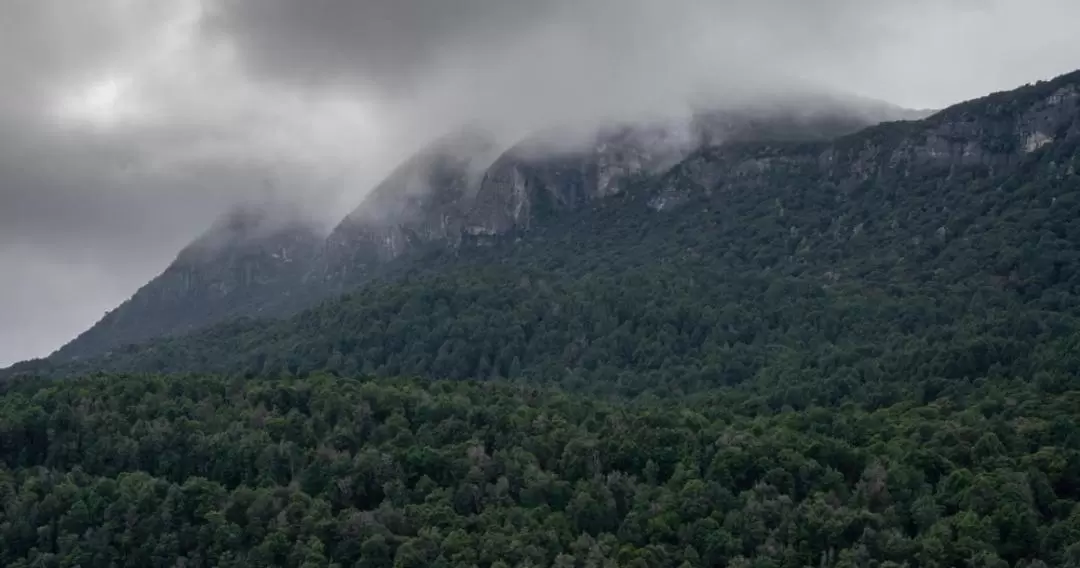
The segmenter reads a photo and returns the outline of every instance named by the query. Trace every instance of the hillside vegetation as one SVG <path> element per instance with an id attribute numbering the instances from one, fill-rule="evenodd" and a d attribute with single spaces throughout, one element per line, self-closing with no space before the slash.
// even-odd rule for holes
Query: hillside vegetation
<path id="1" fill-rule="evenodd" d="M 721 393 L 684 400 L 605 401 L 500 382 L 360 380 L 313 375 L 302 379 L 223 379 L 194 377 L 99 377 L 49 385 L 23 384 L 0 399 L 0 562 L 5 566 L 356 566 L 373 567 L 844 566 L 1079 566 L 1080 551 L 1080 431 L 1075 420 L 1080 392 L 1053 393 L 1015 381 L 983 381 L 927 403 L 906 402 L 870 411 L 853 404 L 768 414 Z"/>
<path id="2" fill-rule="evenodd" d="M 923 121 L 887 124 L 827 142 L 747 142 L 698 151 L 661 176 L 633 175 L 618 194 L 568 210 L 536 197 L 529 229 L 418 245 L 359 288 L 284 320 L 242 319 L 85 359 L 33 361 L 7 370 L 0 403 L 0 564 L 7 566 L 592 567 L 740 566 L 745 567 L 1080 567 L 1080 90 L 1080 73 L 947 109 Z"/>

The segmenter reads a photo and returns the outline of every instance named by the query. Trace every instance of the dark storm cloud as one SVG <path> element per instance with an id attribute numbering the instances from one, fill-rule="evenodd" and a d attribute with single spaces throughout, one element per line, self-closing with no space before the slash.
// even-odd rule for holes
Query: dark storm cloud
<path id="1" fill-rule="evenodd" d="M 527 131 L 568 123 L 582 126 L 610 119 L 685 112 L 688 102 L 729 102 L 820 88 L 856 93 L 912 106 L 938 106 L 1080 67 L 1073 22 L 1080 20 L 1080 3 L 1070 0 L 97 0 L 5 0 L 0 17 L 0 270 L 0 364 L 47 352 L 85 328 L 164 267 L 182 247 L 232 204 L 268 194 L 300 202 L 328 223 L 346 214 L 388 169 L 425 142 L 466 122 L 479 123 L 512 140 Z"/>

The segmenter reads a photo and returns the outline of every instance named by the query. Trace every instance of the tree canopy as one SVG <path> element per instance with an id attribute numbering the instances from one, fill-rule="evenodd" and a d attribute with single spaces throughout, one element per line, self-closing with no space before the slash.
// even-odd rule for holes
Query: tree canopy
<path id="1" fill-rule="evenodd" d="M 11 388 L 0 404 L 0 564 L 7 566 L 266 566 L 957 566 L 1074 566 L 1080 557 L 1080 430 L 1075 421 L 1080 391 L 1049 395 L 1034 384 L 985 380 L 968 391 L 922 403 L 908 401 L 869 411 L 854 404 L 767 413 L 720 393 L 677 399 L 604 400 L 504 382 L 350 379 L 313 374 L 305 378 L 223 379 L 194 376 L 109 376 L 56 383 L 23 382 Z"/>

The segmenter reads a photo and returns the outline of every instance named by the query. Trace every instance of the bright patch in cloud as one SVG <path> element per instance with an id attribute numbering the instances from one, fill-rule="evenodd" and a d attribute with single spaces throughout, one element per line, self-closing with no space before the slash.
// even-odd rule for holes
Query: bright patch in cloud
<path id="1" fill-rule="evenodd" d="M 112 126 L 122 119 L 134 113 L 135 109 L 134 101 L 131 100 L 131 80 L 113 75 L 95 81 L 68 95 L 61 100 L 56 110 L 60 118 L 70 121 L 81 122 L 99 126 Z"/>

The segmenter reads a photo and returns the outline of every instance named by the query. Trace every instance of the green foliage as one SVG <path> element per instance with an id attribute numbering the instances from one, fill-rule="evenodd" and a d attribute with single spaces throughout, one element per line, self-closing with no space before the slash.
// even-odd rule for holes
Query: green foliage
<path id="1" fill-rule="evenodd" d="M 1059 420 L 1080 408 L 1080 390 L 1048 396 L 1033 385 L 988 381 L 964 397 L 923 404 L 907 402 L 870 411 L 852 405 L 748 416 L 722 392 L 671 400 L 605 401 L 501 382 L 358 380 L 316 375 L 304 378 L 109 377 L 16 385 L 0 402 L 0 565 L 201 566 L 714 566 L 895 566 L 1012 565 L 1023 560 L 1064 566 L 1080 533 L 1080 441 L 1074 426 Z"/>

